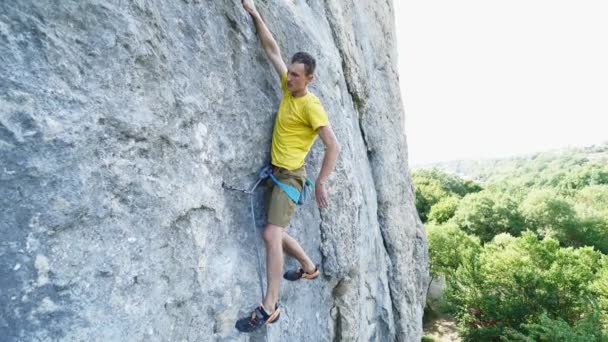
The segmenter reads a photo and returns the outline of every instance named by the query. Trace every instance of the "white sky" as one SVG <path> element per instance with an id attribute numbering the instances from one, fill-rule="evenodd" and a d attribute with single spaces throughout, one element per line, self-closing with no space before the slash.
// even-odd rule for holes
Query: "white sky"
<path id="1" fill-rule="evenodd" d="M 399 48 L 400 81 L 406 113 L 406 131 L 411 165 L 437 161 L 502 157 L 569 146 L 583 146 L 608 141 L 608 0 L 505 0 L 501 1 L 487 0 L 394 0 Z"/>

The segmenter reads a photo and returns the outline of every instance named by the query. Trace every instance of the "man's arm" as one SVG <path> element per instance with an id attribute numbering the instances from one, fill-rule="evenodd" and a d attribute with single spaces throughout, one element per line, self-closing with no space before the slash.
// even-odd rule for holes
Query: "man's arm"
<path id="1" fill-rule="evenodd" d="M 315 192 L 318 205 L 321 208 L 326 208 L 328 205 L 328 197 L 325 185 L 329 176 L 334 170 L 338 156 L 340 152 L 341 148 L 330 125 L 318 127 L 317 132 L 326 148 L 325 151 L 321 170 L 317 178 L 315 186 Z"/>
<path id="2" fill-rule="evenodd" d="M 279 47 L 274 38 L 262 19 L 254 5 L 253 0 L 242 0 L 243 7 L 251 16 L 253 20 L 259 37 L 265 52 L 280 77 L 287 71 L 287 67 L 282 59 Z"/>

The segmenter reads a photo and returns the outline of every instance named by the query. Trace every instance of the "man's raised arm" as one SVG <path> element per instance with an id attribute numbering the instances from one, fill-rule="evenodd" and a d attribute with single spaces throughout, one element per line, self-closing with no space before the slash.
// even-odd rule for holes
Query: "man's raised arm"
<path id="1" fill-rule="evenodd" d="M 254 5 L 253 0 L 242 0 L 243 8 L 252 16 L 257 32 L 258 36 L 260 39 L 265 52 L 279 75 L 279 77 L 287 71 L 287 67 L 282 59 L 279 47 L 274 38 L 262 19 Z"/>

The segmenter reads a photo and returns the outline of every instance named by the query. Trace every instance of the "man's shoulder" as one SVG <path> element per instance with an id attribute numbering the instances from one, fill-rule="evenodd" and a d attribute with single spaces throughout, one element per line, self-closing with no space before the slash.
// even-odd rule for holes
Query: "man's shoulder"
<path id="1" fill-rule="evenodd" d="M 321 102 L 319 98 L 315 93 L 311 92 L 309 92 L 311 99 L 315 100 L 316 101 Z"/>
<path id="2" fill-rule="evenodd" d="M 322 105 L 322 103 L 319 97 L 315 94 L 311 92 L 308 92 L 306 102 L 305 104 L 308 105 L 314 104 L 318 105 Z"/>

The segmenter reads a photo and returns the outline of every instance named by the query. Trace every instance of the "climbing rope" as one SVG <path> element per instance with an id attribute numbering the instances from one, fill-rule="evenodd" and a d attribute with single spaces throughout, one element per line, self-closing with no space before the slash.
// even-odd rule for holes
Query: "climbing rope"
<path id="1" fill-rule="evenodd" d="M 255 215 L 254 204 L 254 197 L 255 191 L 263 179 L 260 175 L 258 179 L 251 189 L 247 192 L 250 198 L 250 206 L 252 218 L 252 227 L 254 236 L 257 236 L 257 231 Z M 265 296 L 264 292 L 262 272 L 262 266 L 260 253 L 260 249 L 257 242 L 255 243 L 258 266 L 258 273 L 261 292 L 262 300 Z"/>
<path id="2" fill-rule="evenodd" d="M 254 197 L 255 191 L 263 179 L 267 178 L 260 174 L 257 180 L 250 190 L 239 189 L 228 185 L 222 182 L 222 187 L 229 190 L 237 191 L 242 192 L 250 196 L 250 207 L 252 219 L 252 228 L 255 237 L 258 234 L 256 224 L 254 205 Z M 260 283 L 261 295 L 264 299 L 264 291 L 262 273 L 262 266 L 260 253 L 259 248 L 257 243 L 255 244 L 258 266 L 258 274 Z"/>

